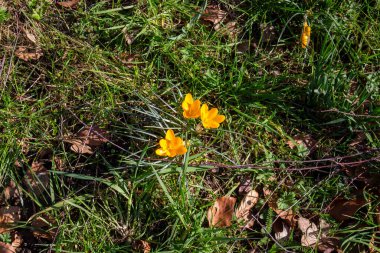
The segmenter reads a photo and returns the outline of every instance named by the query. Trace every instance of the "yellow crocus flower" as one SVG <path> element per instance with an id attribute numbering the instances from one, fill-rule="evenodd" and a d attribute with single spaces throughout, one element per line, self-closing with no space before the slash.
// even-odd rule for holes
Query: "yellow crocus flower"
<path id="1" fill-rule="evenodd" d="M 194 100 L 191 94 L 189 92 L 185 97 L 185 99 L 182 104 L 183 112 L 183 116 L 188 119 L 191 118 L 198 118 L 200 115 L 200 108 L 201 104 L 200 100 Z"/>
<path id="2" fill-rule="evenodd" d="M 218 113 L 218 109 L 216 108 L 211 108 L 213 109 L 209 110 L 207 104 L 203 104 L 201 108 L 201 117 L 202 123 L 205 128 L 218 128 L 220 124 L 221 123 L 225 120 L 225 116 L 223 115 L 219 115 Z"/>
<path id="3" fill-rule="evenodd" d="M 184 142 L 180 137 L 176 137 L 173 130 L 169 129 L 166 134 L 165 139 L 161 139 L 159 142 L 160 148 L 156 150 L 156 154 L 160 156 L 164 156 L 173 157 L 177 155 L 182 155 L 186 153 L 187 149 Z"/>

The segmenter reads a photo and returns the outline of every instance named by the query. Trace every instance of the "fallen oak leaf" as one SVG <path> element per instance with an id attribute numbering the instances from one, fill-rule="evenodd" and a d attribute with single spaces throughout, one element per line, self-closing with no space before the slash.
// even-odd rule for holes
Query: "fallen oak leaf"
<path id="1" fill-rule="evenodd" d="M 356 212 L 357 211 L 367 203 L 366 200 L 362 199 L 355 199 L 349 200 L 338 198 L 333 201 L 330 205 L 328 213 L 336 220 L 341 222 L 351 218 Z"/>
<path id="2" fill-rule="evenodd" d="M 213 205 L 208 210 L 207 216 L 210 228 L 211 227 L 227 227 L 231 226 L 232 216 L 233 218 L 234 207 L 236 202 L 236 198 L 232 197 L 224 196 L 222 197 L 217 199 Z"/>
<path id="3" fill-rule="evenodd" d="M 56 4 L 66 8 L 72 8 L 76 6 L 80 1 L 81 0 L 70 0 L 68 1 L 60 2 L 56 2 Z"/>
<path id="4" fill-rule="evenodd" d="M 242 200 L 239 206 L 235 212 L 236 217 L 239 219 L 243 220 L 245 224 L 245 227 L 252 227 L 254 224 L 254 220 L 252 219 L 251 210 L 257 203 L 259 199 L 259 195 L 257 191 L 253 190 L 251 190 Z"/>

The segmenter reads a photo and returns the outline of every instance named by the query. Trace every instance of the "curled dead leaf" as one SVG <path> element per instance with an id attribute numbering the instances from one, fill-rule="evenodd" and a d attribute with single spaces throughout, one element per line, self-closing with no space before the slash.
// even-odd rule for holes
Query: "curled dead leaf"
<path id="1" fill-rule="evenodd" d="M 10 224 L 15 223 L 19 221 L 21 217 L 20 212 L 21 214 L 21 208 L 17 206 L 10 206 L 8 207 L 4 207 L 0 208 L 0 234 L 1 234 L 8 230 L 10 226 Z"/>
<path id="2" fill-rule="evenodd" d="M 220 25 L 222 21 L 226 18 L 227 14 L 228 13 L 220 9 L 220 7 L 216 5 L 210 5 L 208 6 L 207 6 L 204 12 L 201 17 L 202 20 L 210 22 L 214 25 L 214 29 L 217 30 L 220 28 Z"/>
<path id="3" fill-rule="evenodd" d="M 328 213 L 336 220 L 341 222 L 351 218 L 356 212 L 356 211 L 362 207 L 367 203 L 366 200 L 362 199 L 354 199 L 350 200 L 342 199 L 335 199 L 331 204 L 329 208 L 329 212 Z"/>
<path id="4" fill-rule="evenodd" d="M 70 1 L 56 2 L 56 4 L 66 8 L 72 8 L 76 6 L 80 1 L 81 0 L 68 0 Z"/>
<path id="5" fill-rule="evenodd" d="M 290 229 L 288 225 L 286 224 L 281 220 L 277 219 L 273 224 L 273 230 L 275 234 L 275 239 L 279 241 L 283 240 L 287 240 L 289 238 L 290 234 Z"/>
<path id="6" fill-rule="evenodd" d="M 239 219 L 243 220 L 245 224 L 245 227 L 251 227 L 254 225 L 254 221 L 251 214 L 251 209 L 255 206 L 259 199 L 259 195 L 257 191 L 253 190 L 251 190 L 242 200 L 240 204 L 235 213 L 236 217 Z"/>
<path id="7" fill-rule="evenodd" d="M 207 216 L 210 228 L 211 227 L 226 227 L 231 226 L 235 203 L 236 203 L 236 198 L 227 196 L 223 196 L 223 197 L 217 199 L 213 205 L 208 210 Z"/>
<path id="8" fill-rule="evenodd" d="M 42 162 L 33 162 L 31 167 L 27 172 L 24 179 L 24 182 L 29 192 L 38 196 L 42 195 L 48 188 L 50 180 L 49 172 L 47 170 Z"/>
<path id="9" fill-rule="evenodd" d="M 17 48 L 15 52 L 15 55 L 22 60 L 26 61 L 33 60 L 37 60 L 42 56 L 43 56 L 42 50 L 37 48 L 38 49 L 34 50 L 31 51 L 26 48 L 27 47 L 21 46 Z"/>

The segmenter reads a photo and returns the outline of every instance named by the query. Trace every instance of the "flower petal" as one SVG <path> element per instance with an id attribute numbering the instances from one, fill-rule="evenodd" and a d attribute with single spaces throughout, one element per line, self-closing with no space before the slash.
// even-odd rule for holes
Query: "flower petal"
<path id="1" fill-rule="evenodd" d="M 189 103 L 188 103 L 185 101 L 182 102 L 182 107 L 184 111 L 186 111 L 190 110 L 190 106 Z"/>
<path id="2" fill-rule="evenodd" d="M 211 108 L 213 109 L 209 110 L 208 114 L 208 118 L 211 119 L 215 118 L 216 117 L 218 113 L 218 109 L 216 108 Z"/>
<path id="3" fill-rule="evenodd" d="M 201 116 L 202 120 L 207 116 L 208 110 L 208 105 L 207 104 L 203 104 L 201 108 Z"/>
<path id="4" fill-rule="evenodd" d="M 168 144 L 166 140 L 165 139 L 161 139 L 159 142 L 159 143 L 161 147 L 161 148 L 166 149 L 167 149 Z"/>
<path id="5" fill-rule="evenodd" d="M 156 152 L 157 155 L 162 156 L 166 156 L 167 154 L 166 155 L 166 150 L 161 149 L 157 149 Z"/>
<path id="6" fill-rule="evenodd" d="M 187 94 L 186 94 L 185 98 L 185 102 L 189 103 L 187 104 L 192 104 L 193 102 L 193 98 L 191 94 L 189 93 Z"/>
<path id="7" fill-rule="evenodd" d="M 187 152 L 187 148 L 185 146 L 181 146 L 176 149 L 176 154 L 178 155 L 182 155 L 186 153 Z"/>
<path id="8" fill-rule="evenodd" d="M 217 115 L 214 119 L 214 121 L 218 123 L 222 123 L 225 119 L 225 116 L 223 115 Z"/>
<path id="9" fill-rule="evenodd" d="M 170 141 L 173 140 L 174 140 L 175 136 L 175 135 L 172 129 L 169 129 L 166 134 L 166 135 L 165 139 Z"/>

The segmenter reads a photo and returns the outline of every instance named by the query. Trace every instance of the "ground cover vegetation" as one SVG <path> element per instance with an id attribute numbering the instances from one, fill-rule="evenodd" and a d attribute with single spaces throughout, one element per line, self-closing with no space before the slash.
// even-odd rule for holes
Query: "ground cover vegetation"
<path id="1" fill-rule="evenodd" d="M 380 180 L 380 61 L 380 2 L 367 0 L 289 1 L 224 0 L 220 1 L 148 0 L 74 0 L 64 1 L 42 0 L 0 0 L 0 252 L 380 252 L 380 210 L 379 206 Z"/>

